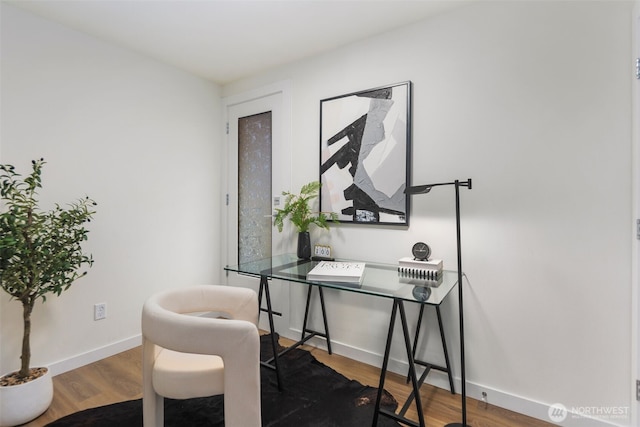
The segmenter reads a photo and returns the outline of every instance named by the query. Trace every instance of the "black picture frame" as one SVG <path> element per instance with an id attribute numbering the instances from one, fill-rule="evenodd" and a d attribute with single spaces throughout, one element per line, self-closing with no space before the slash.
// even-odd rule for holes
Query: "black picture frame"
<path id="1" fill-rule="evenodd" d="M 339 223 L 409 226 L 410 199 L 404 192 L 410 183 L 412 82 L 406 81 L 390 85 L 320 100 L 320 181 L 322 185 L 320 192 L 320 211 L 337 213 Z"/>

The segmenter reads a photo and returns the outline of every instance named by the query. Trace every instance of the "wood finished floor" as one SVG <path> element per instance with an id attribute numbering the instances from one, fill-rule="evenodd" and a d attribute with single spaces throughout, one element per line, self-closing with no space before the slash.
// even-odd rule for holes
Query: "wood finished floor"
<path id="1" fill-rule="evenodd" d="M 54 377 L 54 398 L 51 406 L 41 417 L 23 426 L 27 427 L 40 427 L 71 413 L 90 408 L 133 399 L 141 398 L 141 346 Z M 474 427 L 551 427 L 551 424 L 469 398 L 467 402 L 468 424 Z M 421 389 L 421 395 L 427 427 L 442 427 L 449 423 L 461 421 L 459 395 L 454 396 L 448 391 L 425 384 Z M 380 369 L 339 355 L 329 355 L 323 350 L 305 346 L 317 359 L 349 378 L 374 387 L 378 386 Z M 385 387 L 402 405 L 411 390 L 404 377 L 393 373 L 388 373 Z M 418 420 L 414 404 L 406 414 L 409 419 Z M 289 340 L 281 338 L 281 345 L 291 344 Z"/>

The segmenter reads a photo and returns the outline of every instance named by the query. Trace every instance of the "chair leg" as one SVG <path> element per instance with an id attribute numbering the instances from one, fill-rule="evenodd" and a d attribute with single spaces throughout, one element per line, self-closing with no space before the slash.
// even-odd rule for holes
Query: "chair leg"
<path id="1" fill-rule="evenodd" d="M 163 396 L 154 393 L 148 393 L 143 396 L 143 427 L 164 427 L 164 400 Z"/>
<path id="2" fill-rule="evenodd" d="M 153 365 L 158 351 L 157 347 L 143 336 L 142 352 L 143 366 L 143 427 L 164 427 L 164 398 L 156 393 L 153 387 L 152 376 Z"/>

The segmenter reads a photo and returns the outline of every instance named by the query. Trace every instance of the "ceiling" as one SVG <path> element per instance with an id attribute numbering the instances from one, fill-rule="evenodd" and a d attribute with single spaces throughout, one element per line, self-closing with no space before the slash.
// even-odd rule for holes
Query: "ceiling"
<path id="1" fill-rule="evenodd" d="M 109 42 L 135 51 L 185 70 L 219 84 L 225 84 L 288 63 L 308 57 L 422 20 L 443 11 L 467 3 L 462 0 L 186 0 L 1 0 L 7 3 Z"/>

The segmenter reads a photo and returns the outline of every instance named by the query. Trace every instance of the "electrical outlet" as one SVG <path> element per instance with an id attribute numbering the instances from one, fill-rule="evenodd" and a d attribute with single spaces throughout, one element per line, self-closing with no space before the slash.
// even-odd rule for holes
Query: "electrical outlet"
<path id="1" fill-rule="evenodd" d="M 488 409 L 488 396 L 486 391 L 482 391 L 481 398 L 482 406 L 485 410 Z"/>
<path id="2" fill-rule="evenodd" d="M 106 318 L 106 303 L 100 303 L 94 305 L 94 321 L 101 320 Z"/>

